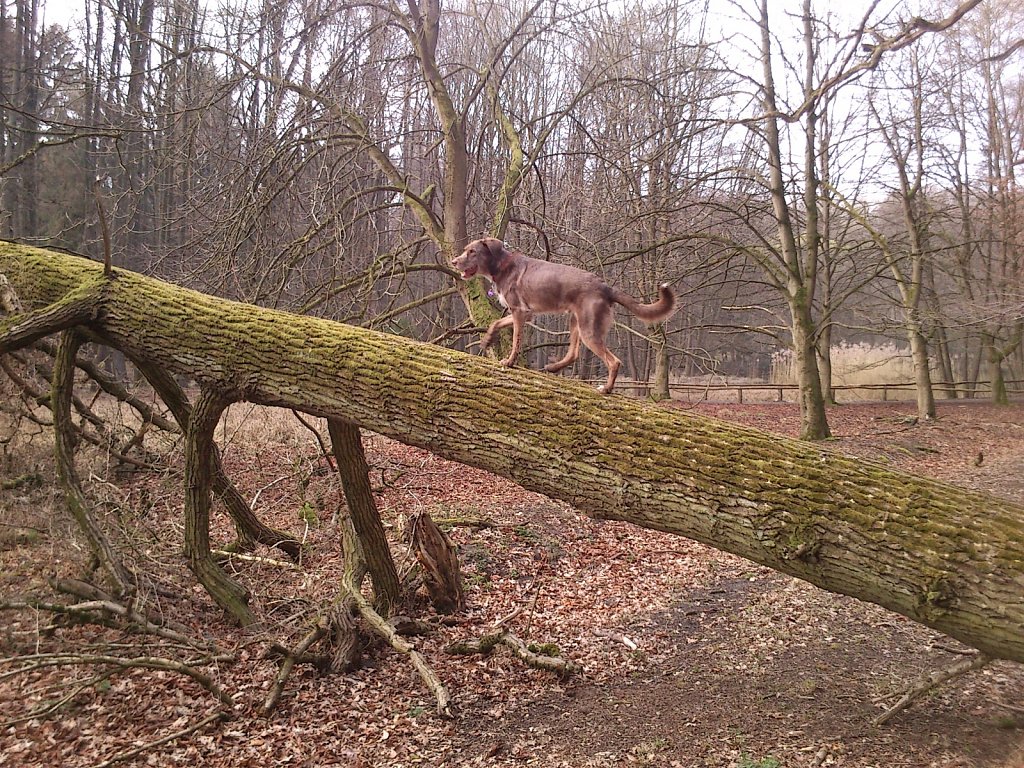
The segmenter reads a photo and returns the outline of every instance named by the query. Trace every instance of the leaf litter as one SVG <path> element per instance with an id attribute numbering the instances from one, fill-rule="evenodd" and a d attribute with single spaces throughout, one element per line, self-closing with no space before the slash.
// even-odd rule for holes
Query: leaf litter
<path id="1" fill-rule="evenodd" d="M 248 634 L 232 626 L 186 571 L 181 556 L 180 465 L 170 452 L 168 473 L 140 475 L 101 486 L 108 518 L 126 533 L 140 565 L 176 597 L 158 598 L 169 616 L 233 652 L 238 661 L 205 668 L 237 702 L 232 718 L 119 763 L 123 765 L 286 766 L 717 766 L 751 768 L 795 766 L 1020 768 L 1024 763 L 1024 677 L 1019 666 L 1001 663 L 937 691 L 882 729 L 868 725 L 886 695 L 965 651 L 953 641 L 879 608 L 829 593 L 686 539 L 610 521 L 596 521 L 500 478 L 373 435 L 364 437 L 377 499 L 400 568 L 411 563 L 402 535 L 406 520 L 428 511 L 459 548 L 469 608 L 451 619 L 434 616 L 422 594 L 407 608 L 435 625 L 432 634 L 414 640 L 455 698 L 455 721 L 437 718 L 431 698 L 405 659 L 375 644 L 365 648 L 360 669 L 328 676 L 299 665 L 274 716 L 257 714 L 278 667 L 264 652 L 270 640 L 293 644 L 309 628 L 310 614 L 332 600 L 343 569 L 337 525 L 343 507 L 338 484 L 308 433 L 283 426 L 247 442 L 242 425 L 225 447 L 224 467 L 266 523 L 301 535 L 306 549 L 299 571 L 233 559 L 232 575 L 252 591 L 254 609 L 268 620 L 264 634 Z M 95 669 L 51 668 L 0 679 L 0 766 L 92 766 L 201 720 L 215 702 L 204 689 L 179 675 L 137 669 L 97 682 Z M 941 403 L 939 420 L 915 425 L 909 404 L 854 404 L 829 411 L 837 448 L 912 471 L 1014 498 L 1024 497 L 1024 406 L 1001 408 L 974 403 Z M 46 593 L 45 576 L 81 576 L 85 556 L 59 511 L 53 485 L 0 498 L 12 521 L 46 530 L 43 540 L 0 551 L 3 597 Z M 44 632 L 45 616 L 7 613 L 0 628 L 3 657 L 121 643 L 155 654 L 175 652 L 152 638 L 127 637 L 98 627 L 68 625 Z M 500 648 L 488 656 L 449 656 L 444 649 L 455 640 L 477 639 L 501 622 L 528 643 L 549 644 L 585 670 L 565 681 L 527 667 Z M 795 405 L 699 405 L 697 412 L 793 435 L 800 420 Z M 231 541 L 230 523 L 218 513 L 211 536 L 217 542 Z M 76 689 L 77 693 L 48 713 L 42 710 Z"/>

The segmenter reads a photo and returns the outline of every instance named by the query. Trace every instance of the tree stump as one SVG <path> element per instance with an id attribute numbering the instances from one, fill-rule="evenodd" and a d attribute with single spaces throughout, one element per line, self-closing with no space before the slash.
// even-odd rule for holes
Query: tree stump
<path id="1" fill-rule="evenodd" d="M 465 608 L 465 598 L 460 567 L 456 551 L 454 546 L 426 512 L 421 512 L 413 519 L 410 537 L 412 546 L 418 562 L 422 569 L 424 582 L 433 606 L 438 613 L 448 614 Z"/>

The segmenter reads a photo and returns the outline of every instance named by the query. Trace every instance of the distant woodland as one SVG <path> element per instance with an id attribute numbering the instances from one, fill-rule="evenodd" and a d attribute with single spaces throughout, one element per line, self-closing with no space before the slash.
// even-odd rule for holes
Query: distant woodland
<path id="1" fill-rule="evenodd" d="M 1024 378 L 1022 221 L 1017 182 L 1024 125 L 1021 67 L 1024 6 L 1008 0 L 875 4 L 865 17 L 827 3 L 738 0 L 732 3 L 535 0 L 510 2 L 290 0 L 88 0 L 68 19 L 44 0 L 0 0 L 0 236 L 79 252 L 220 296 L 343 321 L 470 351 L 498 307 L 482 285 L 461 283 L 449 263 L 468 240 L 486 233 L 503 238 L 530 255 L 578 265 L 647 300 L 664 280 L 676 288 L 683 308 L 664 325 L 650 330 L 622 315 L 611 340 L 631 378 L 646 380 L 709 374 L 768 378 L 781 360 L 801 387 L 805 437 L 828 435 L 822 404 L 831 398 L 831 351 L 843 343 L 892 344 L 913 361 L 921 416 L 934 412 L 934 396 L 966 396 L 980 379 L 996 399 L 1005 398 L 1004 379 Z M 533 368 L 560 354 L 567 328 L 558 318 L 538 321 L 526 353 Z M 587 356 L 571 373 L 590 378 L 600 364 Z"/>

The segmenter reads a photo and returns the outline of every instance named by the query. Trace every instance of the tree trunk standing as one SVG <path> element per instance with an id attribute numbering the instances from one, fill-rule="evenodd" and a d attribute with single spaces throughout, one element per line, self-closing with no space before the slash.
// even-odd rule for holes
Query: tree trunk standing
<path id="1" fill-rule="evenodd" d="M 390 615 L 391 610 L 398 602 L 401 590 L 397 573 L 372 492 L 368 475 L 369 469 L 366 460 L 359 429 L 351 424 L 336 418 L 328 418 L 328 428 L 333 451 L 353 525 L 361 545 L 362 556 L 373 582 L 377 610 L 385 616 Z"/>
<path id="2" fill-rule="evenodd" d="M 947 385 L 941 388 L 946 399 L 957 399 L 957 390 L 953 383 L 955 379 L 955 371 L 946 328 L 946 320 L 942 310 L 938 293 L 935 288 L 934 265 L 930 260 L 924 271 L 925 283 L 924 283 L 926 310 L 931 317 L 937 357 L 941 373 L 942 379 Z"/>
<path id="3" fill-rule="evenodd" d="M 898 290 L 904 330 L 909 344 L 914 375 L 918 415 L 919 420 L 931 420 L 937 415 L 931 377 L 929 348 L 921 315 L 921 307 L 931 254 L 927 248 L 929 229 L 928 205 L 924 190 L 925 170 L 923 72 L 916 50 L 911 50 L 907 63 L 900 68 L 906 71 L 910 79 L 904 87 L 910 96 L 911 115 L 907 118 L 888 104 L 886 115 L 880 115 L 874 100 L 869 100 L 868 106 L 877 128 L 887 147 L 899 180 L 898 193 L 907 245 L 892 245 L 886 236 L 865 221 L 865 226 L 881 251 L 883 262 L 891 273 Z M 905 125 L 909 130 L 908 134 L 899 133 Z"/>
<path id="4" fill-rule="evenodd" d="M 671 398 L 669 381 L 670 361 L 668 350 L 668 344 L 664 324 L 659 324 L 651 334 L 655 363 L 655 368 L 650 395 L 652 399 L 656 401 L 667 400 Z"/>
<path id="5" fill-rule="evenodd" d="M 994 657 L 1024 662 L 1024 506 L 836 454 L 821 447 L 620 397 L 601 396 L 582 385 L 536 372 L 510 370 L 473 356 L 341 324 L 230 302 L 119 270 L 106 287 L 101 315 L 87 325 L 109 344 L 175 374 L 192 376 L 208 391 L 231 391 L 248 401 L 347 421 L 444 457 L 507 477 L 525 488 L 564 501 L 595 518 L 615 519 L 692 538 L 834 591 L 878 604 L 950 635 Z M 102 265 L 54 252 L 0 243 L 0 267 L 29 311 L 50 305 L 81 284 L 100 278 Z M 198 459 L 211 442 L 215 398 L 209 395 L 187 441 L 188 491 L 193 561 L 204 564 L 202 516 L 208 468 Z M 0 342 L 13 322 L 0 323 Z"/>
<path id="6" fill-rule="evenodd" d="M 467 215 L 470 157 L 467 145 L 462 113 L 456 106 L 437 65 L 436 54 L 440 32 L 440 0 L 407 0 L 408 20 L 406 31 L 413 46 L 442 135 L 444 150 L 443 175 L 443 240 L 434 239 L 441 255 L 450 261 L 459 254 L 468 242 Z M 488 298 L 488 283 L 481 277 L 467 282 L 458 281 L 457 287 L 473 322 L 478 328 L 486 328 L 502 314 L 495 309 Z M 511 344 L 511 332 L 502 332 L 492 354 L 502 357 L 506 356 Z"/>
<path id="7" fill-rule="evenodd" d="M 990 383 L 991 399 L 993 403 L 1001 405 L 1009 405 L 1009 400 L 1003 368 L 1003 362 L 1016 346 L 1015 343 L 1008 351 L 1000 348 L 995 338 L 989 332 L 982 332 L 982 354 L 985 358 L 987 373 Z M 1019 337 L 1016 341 L 1019 345 Z"/>
<path id="8" fill-rule="evenodd" d="M 12 143 L 11 161 L 19 158 L 13 178 L 4 185 L 9 195 L 5 206 L 11 213 L 11 234 L 24 238 L 36 238 L 40 236 L 38 216 L 39 192 L 39 170 L 38 155 L 34 151 L 40 138 L 38 113 L 40 90 L 39 48 L 37 31 L 38 17 L 38 0 L 15 0 L 16 16 L 12 63 L 7 73 L 10 79 L 12 105 L 16 110 L 5 115 L 12 122 L 5 138 Z M 7 51 L 4 58 L 11 54 Z"/>
<path id="9" fill-rule="evenodd" d="M 444 228 L 445 242 L 440 244 L 442 253 L 450 259 L 457 255 L 467 243 L 467 228 L 466 215 L 469 167 L 469 156 L 461 113 L 455 106 L 436 62 L 436 53 L 440 31 L 440 0 L 407 0 L 410 25 L 407 32 L 412 43 L 440 126 L 444 144 L 443 182 L 444 186 Z"/>
<path id="10" fill-rule="evenodd" d="M 833 386 L 833 380 L 831 350 L 832 325 L 827 323 L 820 328 L 816 345 L 816 351 L 818 358 L 818 369 L 823 400 L 828 404 L 834 405 L 838 404 Z"/>
<path id="11" fill-rule="evenodd" d="M 808 218 L 807 231 L 808 239 L 801 252 L 786 195 L 786 188 L 782 165 L 783 155 L 779 129 L 779 115 L 773 71 L 767 0 L 760 0 L 761 59 L 763 76 L 764 137 L 769 168 L 769 191 L 778 225 L 781 256 L 786 272 L 786 281 L 781 286 L 791 313 L 792 347 L 797 374 L 801 420 L 801 438 L 809 440 L 826 439 L 830 435 L 817 360 L 816 329 L 813 317 L 813 305 L 817 274 L 818 233 L 816 223 L 817 190 L 814 151 L 815 147 L 814 118 L 810 116 L 806 129 L 805 170 L 807 174 L 805 197 Z M 805 18 L 809 12 L 805 6 Z"/>
<path id="12" fill-rule="evenodd" d="M 13 220 L 15 185 L 0 182 L 0 237 L 7 239 L 13 237 Z M 6 110 L 0 110 L 0 167 L 6 167 L 15 157 L 13 116 Z M 7 93 L 13 90 L 13 82 L 15 75 L 14 63 L 9 56 L 0 57 L 0 93 Z M 12 46 L 8 31 L 12 26 L 7 3 L 0 1 L 0 41 L 6 50 Z"/>
<path id="13" fill-rule="evenodd" d="M 800 438 L 807 440 L 820 440 L 830 437 L 831 433 L 826 416 L 820 372 L 817 363 L 817 346 L 814 323 L 810 316 L 811 312 L 809 302 L 803 299 L 803 295 L 799 291 L 789 305 L 793 319 L 792 331 L 801 418 Z"/>
<path id="14" fill-rule="evenodd" d="M 837 269 L 837 239 L 833 233 L 834 187 L 831 150 L 833 143 L 829 103 L 827 99 L 823 104 L 820 117 L 820 131 L 816 139 L 816 159 L 821 188 L 823 192 L 820 196 L 820 255 L 821 259 L 820 316 L 824 319 L 819 325 L 816 347 L 823 399 L 828 404 L 837 404 L 833 382 L 833 369 L 831 351 L 831 344 L 833 324 L 831 319 L 836 308 L 833 293 Z"/>
<path id="15" fill-rule="evenodd" d="M 926 252 L 929 230 L 924 183 L 925 177 L 924 158 L 923 77 L 916 49 L 911 51 L 913 130 L 912 144 L 915 161 L 914 175 L 911 181 L 906 162 L 901 162 L 894 151 L 902 185 L 901 198 L 904 220 L 910 244 L 910 269 L 909 280 L 903 278 L 902 274 L 893 268 L 901 293 L 915 376 L 918 411 L 918 417 L 923 420 L 935 419 L 936 409 L 931 377 L 928 342 L 924 333 L 920 310 L 924 287 Z"/>
<path id="16" fill-rule="evenodd" d="M 930 420 L 936 418 L 936 405 L 930 367 L 930 359 L 927 338 L 923 335 L 916 311 L 908 316 L 907 325 L 907 330 L 912 362 L 915 375 L 915 386 L 918 418 L 922 420 Z"/>

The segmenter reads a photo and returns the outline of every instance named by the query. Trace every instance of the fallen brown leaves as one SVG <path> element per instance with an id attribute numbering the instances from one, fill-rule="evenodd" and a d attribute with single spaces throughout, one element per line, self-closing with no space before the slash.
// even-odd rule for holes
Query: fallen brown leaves
<path id="1" fill-rule="evenodd" d="M 180 473 L 146 474 L 89 489 L 102 496 L 109 526 L 122 529 L 132 562 L 172 597 L 155 598 L 166 615 L 235 654 L 237 662 L 202 667 L 235 700 L 231 717 L 120 763 L 135 765 L 273 766 L 652 765 L 753 765 L 772 754 L 788 765 L 960 765 L 958 755 L 983 755 L 977 765 L 1017 768 L 984 748 L 993 745 L 1008 759 L 1022 745 L 1011 730 L 995 728 L 995 696 L 1020 707 L 1017 670 L 998 668 L 988 676 L 929 702 L 946 727 L 943 743 L 929 741 L 928 713 L 917 712 L 875 737 L 850 721 L 867 722 L 871 696 L 901 683 L 906 667 L 923 664 L 921 644 L 939 640 L 895 616 L 826 594 L 685 539 L 586 517 L 502 479 L 375 436 L 364 438 L 377 498 L 400 570 L 413 565 L 402 536 L 408 519 L 427 511 L 459 548 L 469 607 L 450 622 L 434 615 L 421 595 L 405 611 L 433 623 L 433 633 L 412 640 L 453 695 L 456 720 L 437 719 L 432 698 L 404 658 L 376 643 L 365 649 L 362 669 L 326 676 L 307 666 L 297 666 L 271 719 L 258 716 L 278 668 L 264 652 L 273 640 L 292 647 L 310 628 L 312 615 L 335 597 L 343 568 L 338 527 L 341 493 L 313 437 L 285 414 L 238 407 L 219 432 L 226 469 L 266 523 L 298 534 L 306 549 L 297 571 L 263 560 L 230 559 L 227 566 L 253 593 L 252 609 L 267 618 L 265 634 L 250 636 L 231 626 L 191 578 L 180 558 Z M 200 686 L 168 671 L 131 670 L 94 682 L 95 668 L 0 678 L 0 722 L 0 748 L 0 766 L 91 766 L 201 721 L 214 703 Z M 846 406 L 832 412 L 838 448 L 955 482 L 1020 497 L 1024 463 L 1024 407 L 996 410 L 978 404 L 944 405 L 937 423 L 910 425 L 907 405 Z M 47 594 L 40 575 L 78 576 L 83 558 L 47 487 L 2 492 L 11 525 L 44 529 L 42 538 L 0 551 L 3 596 Z M 48 627 L 41 614 L 20 611 L 0 624 L 2 656 L 122 644 L 126 651 L 175 652 L 152 638 L 126 636 L 93 626 Z M 478 639 L 501 626 L 527 643 L 550 644 L 584 671 L 568 681 L 527 667 L 504 648 L 485 655 L 451 656 L 444 651 L 452 642 Z M 700 412 L 794 434 L 798 415 L 792 405 L 702 406 Z M 49 715 L 31 713 L 65 695 L 77 684 L 81 689 Z M 218 515 L 213 541 L 231 541 L 230 523 Z"/>

